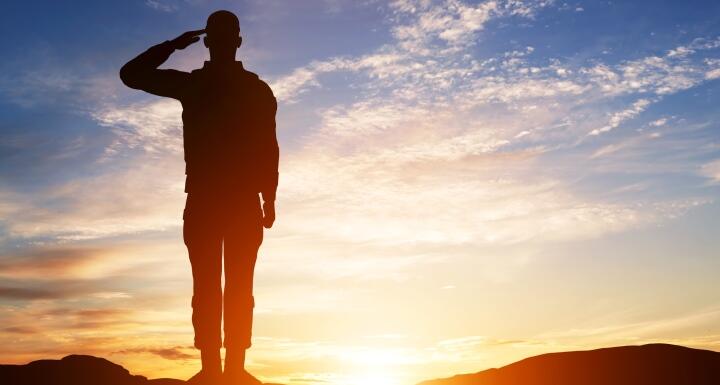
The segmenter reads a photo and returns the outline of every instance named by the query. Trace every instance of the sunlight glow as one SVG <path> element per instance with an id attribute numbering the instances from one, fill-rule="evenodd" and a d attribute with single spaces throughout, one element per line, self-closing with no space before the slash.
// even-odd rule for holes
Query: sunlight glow
<path id="1" fill-rule="evenodd" d="M 356 368 L 346 381 L 342 382 L 351 385 L 398 385 L 402 383 L 399 378 L 399 373 L 398 366 L 409 363 L 408 358 L 404 356 L 402 351 L 397 349 L 379 348 L 367 348 L 369 349 L 352 350 L 340 353 L 342 359 L 351 365 Z"/>
<path id="2" fill-rule="evenodd" d="M 400 383 L 397 378 L 396 378 L 388 371 L 382 369 L 376 372 L 359 374 L 357 377 L 353 377 L 346 383 L 349 385 L 399 385 Z"/>

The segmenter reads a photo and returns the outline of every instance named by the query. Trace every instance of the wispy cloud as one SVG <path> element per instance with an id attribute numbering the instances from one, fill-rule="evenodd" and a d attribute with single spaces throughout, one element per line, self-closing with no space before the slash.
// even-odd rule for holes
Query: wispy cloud
<path id="1" fill-rule="evenodd" d="M 0 276 L 20 278 L 18 277 L 36 277 L 61 276 L 92 261 L 97 258 L 100 253 L 98 249 L 88 248 L 62 248 L 37 247 L 22 249 L 16 253 L 0 255 Z"/>
<path id="2" fill-rule="evenodd" d="M 64 294 L 61 292 L 50 290 L 45 290 L 34 288 L 27 288 L 7 286 L 0 287 L 0 298 L 18 300 L 47 299 L 57 298 Z"/>
<path id="3" fill-rule="evenodd" d="M 716 183 L 720 182 L 720 159 L 718 159 L 707 163 L 701 166 L 701 170 L 700 171 L 702 175 L 710 179 Z"/>
<path id="4" fill-rule="evenodd" d="M 621 123 L 636 116 L 646 109 L 646 107 L 651 104 L 651 100 L 645 99 L 640 99 L 634 102 L 630 108 L 622 111 L 617 112 L 612 114 L 608 122 L 608 124 L 600 128 L 592 130 L 589 135 L 598 135 L 609 131 L 613 129 L 618 127 Z"/>
<path id="5" fill-rule="evenodd" d="M 167 0 L 146 0 L 145 3 L 147 6 L 153 9 L 164 12 L 174 12 L 178 10 L 178 6 L 175 2 Z"/>
<path id="6" fill-rule="evenodd" d="M 170 360 L 179 360 L 184 361 L 189 360 L 193 360 L 197 358 L 193 346 L 176 346 L 171 348 L 161 347 L 141 347 L 121 350 L 115 353 L 118 354 L 126 355 L 131 354 L 139 354 L 146 353 L 155 355 Z M 188 353 L 189 350 L 192 353 Z"/>

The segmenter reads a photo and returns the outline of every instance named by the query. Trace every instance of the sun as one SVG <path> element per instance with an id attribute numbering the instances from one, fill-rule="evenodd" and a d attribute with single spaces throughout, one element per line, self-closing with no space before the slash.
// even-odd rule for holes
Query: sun
<path id="1" fill-rule="evenodd" d="M 379 348 L 365 348 L 341 353 L 345 361 L 352 368 L 343 381 L 343 385 L 401 385 L 399 367 L 408 361 L 401 352 L 395 349 Z"/>
<path id="2" fill-rule="evenodd" d="M 358 373 L 357 376 L 351 376 L 348 380 L 347 385 L 400 385 L 400 383 L 395 375 L 390 371 L 385 368 L 380 368 L 382 369 L 376 371 L 374 370 L 369 373 Z"/>

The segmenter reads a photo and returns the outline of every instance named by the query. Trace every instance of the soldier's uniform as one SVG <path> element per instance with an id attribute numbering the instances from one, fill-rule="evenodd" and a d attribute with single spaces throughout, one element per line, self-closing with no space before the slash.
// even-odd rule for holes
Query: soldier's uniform
<path id="1" fill-rule="evenodd" d="M 224 347 L 250 348 L 253 306 L 253 273 L 258 250 L 263 238 L 262 213 L 258 193 L 262 193 L 263 201 L 274 201 L 278 178 L 278 161 L 279 153 L 275 127 L 276 101 L 269 86 L 253 73 L 245 70 L 241 62 L 222 63 L 208 62 L 201 68 L 189 73 L 170 69 L 157 69 L 175 51 L 170 42 L 164 42 L 149 49 L 125 65 L 121 71 L 121 78 L 126 85 L 157 95 L 174 98 L 182 103 L 183 136 L 186 167 L 186 185 L 187 199 L 183 217 L 184 221 L 183 234 L 192 266 L 193 280 L 192 319 L 195 332 L 195 346 L 200 349 L 218 349 L 223 343 L 220 327 L 224 313 Z M 225 275 L 224 295 L 220 284 L 224 261 Z"/>

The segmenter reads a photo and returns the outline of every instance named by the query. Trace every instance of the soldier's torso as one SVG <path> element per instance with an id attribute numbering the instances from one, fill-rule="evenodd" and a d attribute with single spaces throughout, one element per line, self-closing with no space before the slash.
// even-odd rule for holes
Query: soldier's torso
<path id="1" fill-rule="evenodd" d="M 186 190 L 217 189 L 251 191 L 257 189 L 257 164 L 261 158 L 262 126 L 257 122 L 263 107 L 262 83 L 255 74 L 244 70 L 239 62 L 234 65 L 220 67 L 208 66 L 192 72 L 190 78 L 186 94 L 181 101 L 183 106 L 183 131 L 186 167 L 188 182 L 192 187 L 186 185 Z"/>

